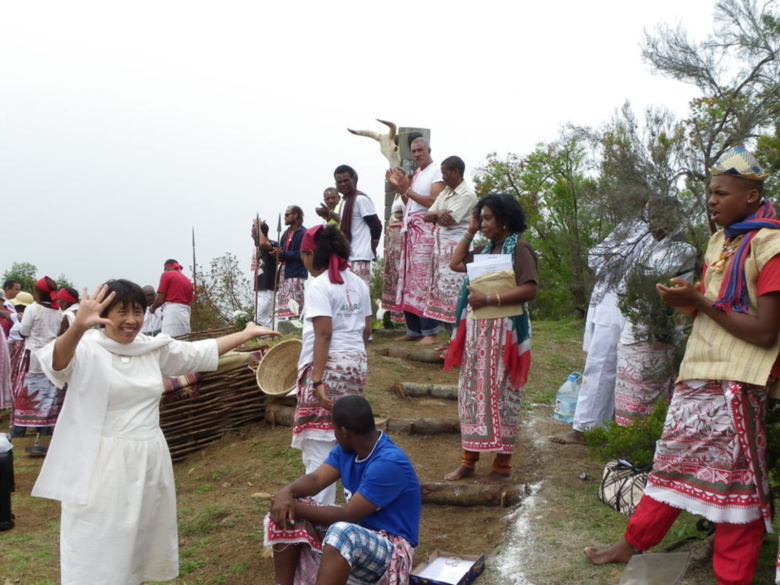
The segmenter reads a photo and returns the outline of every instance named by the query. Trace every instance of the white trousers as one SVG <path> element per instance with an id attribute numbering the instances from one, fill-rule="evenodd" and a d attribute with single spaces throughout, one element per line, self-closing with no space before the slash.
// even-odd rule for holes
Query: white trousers
<path id="1" fill-rule="evenodd" d="M 604 325 L 594 324 L 591 339 L 583 373 L 583 379 L 579 394 L 573 421 L 573 428 L 578 431 L 583 431 L 613 419 L 614 415 L 614 401 L 617 361 L 617 349 L 622 331 L 621 324 Z"/>
<path id="2" fill-rule="evenodd" d="M 190 331 L 190 306 L 177 303 L 164 303 L 163 308 L 162 333 L 173 337 L 189 333 Z"/>
<path id="3" fill-rule="evenodd" d="M 273 328 L 271 313 L 273 298 L 273 290 L 265 290 L 263 291 L 257 291 L 255 323 L 266 327 Z"/>
<path id="4" fill-rule="evenodd" d="M 312 473 L 315 470 L 326 460 L 330 452 L 337 444 L 335 437 L 332 441 L 326 440 L 320 440 L 303 438 L 301 446 L 302 458 L 306 474 Z M 336 483 L 334 483 L 329 486 L 311 498 L 322 505 L 335 505 Z"/>

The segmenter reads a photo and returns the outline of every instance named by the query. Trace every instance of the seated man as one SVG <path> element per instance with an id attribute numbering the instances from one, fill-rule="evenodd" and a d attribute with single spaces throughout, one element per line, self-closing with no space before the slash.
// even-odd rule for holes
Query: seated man
<path id="1" fill-rule="evenodd" d="M 414 469 L 405 454 L 383 433 L 376 429 L 370 405 L 362 396 L 351 395 L 341 398 L 333 405 L 332 418 L 337 445 L 323 464 L 312 473 L 300 477 L 273 496 L 270 515 L 265 520 L 265 545 L 273 545 L 276 580 L 277 585 L 310 584 L 324 585 L 354 583 L 406 584 L 412 565 L 413 549 L 417 544 L 421 505 L 420 485 Z M 343 483 L 346 506 L 320 506 L 302 499 L 314 495 L 340 478 Z"/>

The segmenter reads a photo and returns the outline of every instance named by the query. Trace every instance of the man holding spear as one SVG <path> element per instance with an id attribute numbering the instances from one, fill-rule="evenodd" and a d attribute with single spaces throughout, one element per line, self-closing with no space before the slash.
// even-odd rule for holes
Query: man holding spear
<path id="1" fill-rule="evenodd" d="M 259 219 L 259 214 L 253 222 L 251 234 L 255 244 L 253 268 L 255 277 L 255 323 L 274 329 L 273 316 L 273 309 L 276 286 L 276 272 L 277 262 L 271 251 L 277 246 L 277 242 L 268 239 L 268 227 L 264 220 Z"/>

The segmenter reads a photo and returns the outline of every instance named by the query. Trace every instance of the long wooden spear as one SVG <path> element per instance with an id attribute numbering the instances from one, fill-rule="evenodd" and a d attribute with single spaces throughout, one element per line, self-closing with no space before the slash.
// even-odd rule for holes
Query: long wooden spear
<path id="1" fill-rule="evenodd" d="M 260 250 L 259 245 L 259 236 L 258 231 L 260 228 L 259 212 L 258 212 L 255 219 L 253 232 L 255 245 L 254 252 L 254 313 L 252 317 L 252 321 L 257 321 L 258 301 L 257 302 L 258 294 L 258 282 L 259 254 Z"/>
<path id="2" fill-rule="evenodd" d="M 198 313 L 197 306 L 198 308 L 197 297 L 198 292 L 197 283 L 197 275 L 196 252 L 194 229 L 194 226 L 192 226 L 192 242 L 193 264 L 193 305 L 192 309 L 193 315 L 193 322 L 198 323 Z"/>
<path id="3" fill-rule="evenodd" d="M 272 325 L 274 330 L 276 330 L 277 323 L 276 310 L 276 299 L 278 287 L 280 267 L 281 264 L 277 255 L 276 261 L 274 279 L 274 289 L 272 303 Z M 282 226 L 281 219 L 281 211 L 278 216 L 277 229 L 277 248 L 281 249 L 281 230 Z"/>

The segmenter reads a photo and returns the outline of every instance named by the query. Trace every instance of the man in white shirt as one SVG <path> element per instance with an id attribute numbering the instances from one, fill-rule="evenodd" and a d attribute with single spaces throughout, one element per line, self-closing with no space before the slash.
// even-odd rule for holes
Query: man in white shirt
<path id="1" fill-rule="evenodd" d="M 351 251 L 349 260 L 351 271 L 361 278 L 370 288 L 371 262 L 376 256 L 376 249 L 381 235 L 382 225 L 377 215 L 372 200 L 364 193 L 357 190 L 358 175 L 354 169 L 347 165 L 341 165 L 334 170 L 336 186 L 343 199 L 340 210 L 340 225 L 342 232 L 350 243 Z"/>
<path id="2" fill-rule="evenodd" d="M 156 292 L 153 286 L 147 285 L 143 287 L 143 289 L 146 299 L 147 305 L 140 333 L 151 336 L 156 336 L 162 330 L 162 321 L 161 314 L 163 309 L 160 306 L 154 313 L 150 310 L 156 296 Z"/>
<path id="3" fill-rule="evenodd" d="M 456 323 L 456 308 L 460 291 L 465 274 L 452 271 L 449 265 L 455 247 L 463 236 L 469 224 L 471 215 L 477 200 L 476 194 L 464 179 L 465 163 L 460 157 L 450 156 L 441 163 L 441 172 L 443 181 L 446 186 L 423 216 L 424 221 L 434 224 L 434 248 L 430 262 L 426 302 L 423 317 L 449 323 Z"/>
<path id="4" fill-rule="evenodd" d="M 420 137 L 412 142 L 411 146 L 413 159 L 418 168 L 413 177 L 411 183 L 404 173 L 397 169 L 390 169 L 386 174 L 386 178 L 391 187 L 400 194 L 406 206 L 402 228 L 401 254 L 398 271 L 398 284 L 396 300 L 396 310 L 403 311 L 407 326 L 407 333 L 397 341 L 417 341 L 418 345 L 432 345 L 438 342 L 438 321 L 424 316 L 424 312 L 428 289 L 428 279 L 430 259 L 434 250 L 434 224 L 424 222 L 424 214 L 433 204 L 445 187 L 439 165 L 433 164 L 430 147 L 426 138 Z"/>

